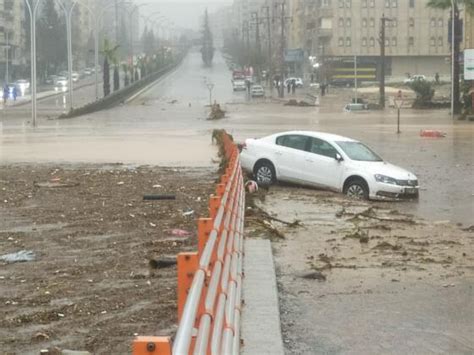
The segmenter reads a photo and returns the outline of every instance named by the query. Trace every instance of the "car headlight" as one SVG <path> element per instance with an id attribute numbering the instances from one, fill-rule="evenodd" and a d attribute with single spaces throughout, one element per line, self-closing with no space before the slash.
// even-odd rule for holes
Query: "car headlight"
<path id="1" fill-rule="evenodd" d="M 379 174 L 377 174 L 374 176 L 376 181 L 378 182 L 390 184 L 398 185 L 398 184 L 397 180 L 388 176 L 383 175 Z"/>

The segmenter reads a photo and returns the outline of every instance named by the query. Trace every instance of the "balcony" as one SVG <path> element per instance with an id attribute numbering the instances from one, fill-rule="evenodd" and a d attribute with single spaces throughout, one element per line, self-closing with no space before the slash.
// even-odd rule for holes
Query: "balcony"
<path id="1" fill-rule="evenodd" d="M 319 38 L 327 38 L 332 37 L 333 33 L 333 30 L 330 28 L 320 28 L 317 30 Z"/>
<path id="2" fill-rule="evenodd" d="M 319 17 L 333 17 L 334 13 L 332 8 L 328 7 L 320 7 L 320 8 L 316 10 Z"/>

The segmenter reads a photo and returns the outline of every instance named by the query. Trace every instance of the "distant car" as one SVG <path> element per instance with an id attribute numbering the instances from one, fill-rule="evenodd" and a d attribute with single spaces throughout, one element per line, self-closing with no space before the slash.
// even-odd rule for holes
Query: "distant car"
<path id="1" fill-rule="evenodd" d="M 62 76 L 58 76 L 56 79 L 55 84 L 55 91 L 67 91 L 68 85 L 68 81 L 66 77 Z"/>
<path id="2" fill-rule="evenodd" d="M 251 96 L 254 97 L 263 97 L 265 94 L 265 92 L 262 86 L 260 85 L 253 85 L 251 89 Z"/>
<path id="3" fill-rule="evenodd" d="M 425 75 L 414 75 L 410 77 L 405 79 L 404 82 L 404 84 L 410 84 L 416 81 L 426 81 L 426 79 Z"/>
<path id="4" fill-rule="evenodd" d="M 413 173 L 386 162 L 368 147 L 362 143 L 346 137 L 325 133 L 305 131 L 291 131 L 274 134 L 260 139 L 247 139 L 242 146 L 241 163 L 244 169 L 254 174 L 256 181 L 260 184 L 267 185 L 279 181 L 285 181 L 323 188 L 342 192 L 351 197 L 365 199 L 397 199 L 402 197 L 417 198 L 419 193 L 419 186 L 417 178 Z"/>
<path id="5" fill-rule="evenodd" d="M 21 93 L 25 93 L 30 87 L 30 83 L 29 81 L 22 79 L 20 79 L 15 82 L 16 89 L 17 88 Z"/>
<path id="6" fill-rule="evenodd" d="M 83 71 L 86 76 L 92 75 L 93 72 L 92 69 L 88 68 L 85 68 Z"/>
<path id="7" fill-rule="evenodd" d="M 72 75 L 72 81 L 75 82 L 79 81 L 80 77 L 79 73 L 75 72 L 73 72 Z"/>
<path id="8" fill-rule="evenodd" d="M 288 87 L 289 83 L 292 83 L 294 79 L 296 83 L 296 87 L 299 88 L 303 87 L 304 84 L 302 79 L 301 78 L 291 77 L 289 78 L 287 78 L 284 82 L 284 86 L 287 87 Z"/>
<path id="9" fill-rule="evenodd" d="M 49 85 L 53 85 L 54 84 L 57 77 L 56 75 L 51 75 L 46 78 L 45 83 Z"/>
<path id="10" fill-rule="evenodd" d="M 233 83 L 233 91 L 243 91 L 247 90 L 247 86 L 245 80 L 234 80 Z"/>
<path id="11" fill-rule="evenodd" d="M 8 83 L 6 85 L 8 89 L 8 99 L 15 99 L 15 90 L 16 90 L 17 97 L 19 94 L 18 90 L 15 84 L 16 83 Z"/>

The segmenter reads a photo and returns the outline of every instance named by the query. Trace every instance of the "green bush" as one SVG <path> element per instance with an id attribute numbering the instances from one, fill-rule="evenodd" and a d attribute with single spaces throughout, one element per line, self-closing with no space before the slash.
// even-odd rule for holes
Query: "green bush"
<path id="1" fill-rule="evenodd" d="M 410 88 L 416 93 L 416 99 L 413 106 L 416 107 L 425 107 L 430 105 L 432 101 L 435 91 L 432 87 L 432 83 L 428 81 L 424 80 L 417 80 L 410 84 Z"/>

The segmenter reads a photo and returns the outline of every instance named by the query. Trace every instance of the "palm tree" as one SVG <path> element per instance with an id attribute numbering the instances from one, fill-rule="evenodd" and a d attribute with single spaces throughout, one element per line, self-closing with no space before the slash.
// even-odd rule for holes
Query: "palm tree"
<path id="1" fill-rule="evenodd" d="M 107 39 L 104 39 L 104 43 L 102 53 L 104 55 L 103 76 L 103 80 L 104 96 L 108 96 L 110 93 L 110 63 L 114 63 L 114 90 L 116 90 L 117 84 L 117 80 L 119 79 L 118 72 L 118 61 L 117 54 L 119 45 L 112 47 L 110 43 Z"/>
<path id="2" fill-rule="evenodd" d="M 460 84 L 459 86 L 460 70 L 459 60 L 460 52 L 460 44 L 462 37 L 462 31 L 459 16 L 459 9 L 460 5 L 464 6 L 468 12 L 474 12 L 474 0 L 429 0 L 427 7 L 445 10 L 452 8 L 454 2 L 454 43 L 450 44 L 452 45 L 454 65 L 453 76 L 452 81 L 454 98 L 453 109 L 453 114 L 459 114 L 461 109 L 460 96 Z"/>

